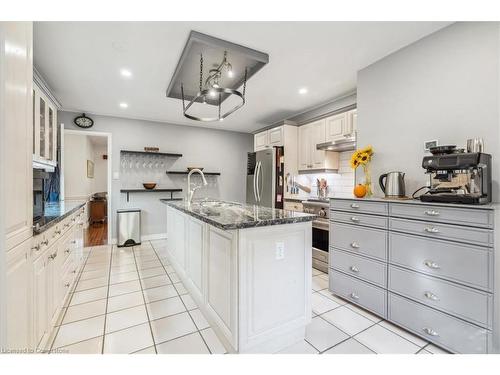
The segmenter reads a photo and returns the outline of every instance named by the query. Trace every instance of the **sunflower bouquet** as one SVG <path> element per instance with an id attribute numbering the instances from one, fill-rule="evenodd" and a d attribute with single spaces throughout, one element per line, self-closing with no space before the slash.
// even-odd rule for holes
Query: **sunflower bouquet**
<path id="1" fill-rule="evenodd" d="M 357 167 L 362 166 L 365 176 L 365 182 L 364 187 L 365 193 L 360 196 L 368 196 L 368 197 L 372 195 L 371 182 L 371 176 L 369 168 L 369 164 L 372 158 L 373 154 L 373 149 L 371 145 L 364 148 L 356 150 L 353 154 L 350 161 L 351 168 L 354 169 L 359 168 Z M 355 189 L 359 189 L 359 185 Z"/>

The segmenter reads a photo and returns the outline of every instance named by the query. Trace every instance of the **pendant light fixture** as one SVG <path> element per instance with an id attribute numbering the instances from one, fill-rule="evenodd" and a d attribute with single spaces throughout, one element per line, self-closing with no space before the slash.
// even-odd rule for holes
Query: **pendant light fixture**
<path id="1" fill-rule="evenodd" d="M 167 98 L 173 98 L 182 100 L 182 110 L 183 116 L 191 120 L 205 122 L 223 121 L 227 117 L 245 105 L 247 82 L 252 76 L 268 63 L 270 57 L 265 53 L 261 52 L 230 42 L 194 31 L 191 31 L 172 78 L 166 92 Z M 231 108 L 226 109 L 223 102 L 230 97 Z"/>

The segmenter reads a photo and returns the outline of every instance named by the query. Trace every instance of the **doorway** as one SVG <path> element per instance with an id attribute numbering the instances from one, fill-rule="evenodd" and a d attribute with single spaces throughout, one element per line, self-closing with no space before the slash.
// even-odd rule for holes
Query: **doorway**
<path id="1" fill-rule="evenodd" d="M 64 124 L 61 124 L 61 169 L 60 190 L 62 200 L 67 202 L 83 200 L 87 202 L 86 207 L 87 217 L 84 234 L 84 247 L 89 247 L 105 245 L 111 242 L 111 226 L 110 222 L 111 212 L 111 168 L 112 164 L 111 153 L 111 133 L 64 129 Z"/>

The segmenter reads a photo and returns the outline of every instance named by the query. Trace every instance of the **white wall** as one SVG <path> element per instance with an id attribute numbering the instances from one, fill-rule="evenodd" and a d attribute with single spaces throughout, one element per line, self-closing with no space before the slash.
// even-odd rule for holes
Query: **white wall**
<path id="1" fill-rule="evenodd" d="M 398 170 L 406 172 L 407 193 L 411 194 L 417 187 L 425 185 L 427 178 L 421 166 L 421 160 L 424 155 L 423 142 L 427 140 L 438 139 L 441 144 L 456 144 L 463 147 L 467 138 L 482 137 L 485 142 L 485 152 L 493 154 L 493 200 L 499 201 L 498 172 L 500 153 L 499 96 L 499 46 L 500 32 L 499 23 L 456 23 L 406 47 L 358 72 L 358 146 L 372 144 L 375 151 L 372 167 L 372 176 L 376 194 L 382 194 L 378 184 L 378 176 L 384 172 Z M 358 180 L 363 180 L 362 171 L 356 175 Z"/>
<path id="2" fill-rule="evenodd" d="M 253 135 L 198 127 L 181 126 L 155 122 L 94 115 L 90 115 L 94 120 L 94 125 L 89 131 L 112 132 L 112 172 L 120 172 L 120 179 L 112 181 L 112 211 L 109 216 L 113 237 L 117 237 L 114 225 L 116 209 L 137 207 L 142 209 L 142 236 L 166 234 L 166 206 L 159 201 L 160 198 L 167 198 L 170 193 L 143 193 L 130 195 L 130 202 L 126 202 L 126 194 L 119 193 L 122 187 L 140 187 L 142 183 L 152 179 L 159 184 L 159 187 L 184 189 L 183 193 L 174 193 L 182 197 L 186 190 L 186 176 L 165 175 L 165 170 L 183 170 L 188 166 L 202 166 L 207 171 L 221 172 L 221 176 L 208 178 L 209 187 L 198 190 L 195 197 L 211 197 L 242 202 L 246 200 L 246 170 L 247 152 L 253 151 Z M 146 146 L 158 146 L 162 152 L 182 153 L 183 158 L 169 158 L 164 171 L 136 170 L 121 171 L 120 150 L 142 150 Z M 73 120 L 78 114 L 69 112 L 59 112 L 58 119 L 66 128 L 83 130 L 73 126 Z"/>
<path id="3" fill-rule="evenodd" d="M 93 192 L 93 180 L 87 177 L 87 160 L 93 160 L 92 146 L 87 136 L 83 136 L 71 134 L 65 134 L 64 145 L 65 149 L 64 156 L 64 186 L 65 200 L 75 200 L 87 199 Z"/>
<path id="4" fill-rule="evenodd" d="M 92 145 L 92 150 L 94 165 L 93 193 L 100 192 L 107 192 L 107 167 L 108 169 L 107 160 L 103 160 L 103 155 L 107 155 L 107 146 Z"/>

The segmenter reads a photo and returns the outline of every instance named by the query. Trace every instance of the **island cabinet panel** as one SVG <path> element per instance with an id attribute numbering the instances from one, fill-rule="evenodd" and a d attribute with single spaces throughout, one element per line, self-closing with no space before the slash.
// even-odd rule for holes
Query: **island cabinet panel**
<path id="1" fill-rule="evenodd" d="M 193 218 L 188 218 L 187 223 L 187 267 L 186 269 L 188 277 L 196 289 L 197 294 L 201 298 L 203 291 L 203 265 L 204 243 L 204 223 Z"/>
<path id="2" fill-rule="evenodd" d="M 208 226 L 207 237 L 207 292 L 206 298 L 207 306 L 213 313 L 224 336 L 237 348 L 236 327 L 237 322 L 236 313 L 237 284 L 236 279 L 237 266 L 236 257 L 237 253 L 236 242 L 237 233 L 233 231 L 224 231 L 212 226 Z"/>
<path id="3" fill-rule="evenodd" d="M 300 224 L 290 224 L 285 226 L 271 226 L 264 228 L 253 228 L 240 231 L 239 274 L 239 298 L 240 302 L 239 317 L 239 346 L 240 352 L 271 352 L 279 350 L 280 341 L 275 342 L 272 338 L 279 332 L 284 333 L 290 343 L 303 332 L 303 327 L 311 321 L 311 310 L 304 307 L 310 306 L 311 291 L 311 234 L 310 225 Z M 276 248 L 283 249 L 282 255 L 278 252 Z"/>

